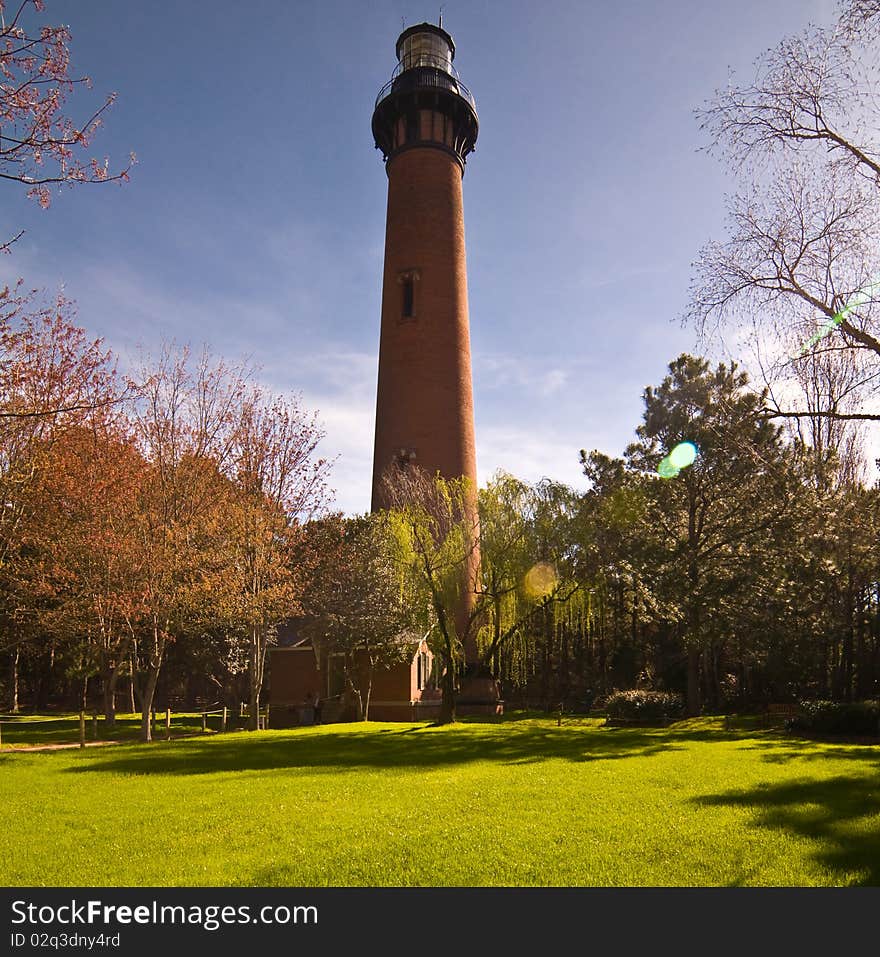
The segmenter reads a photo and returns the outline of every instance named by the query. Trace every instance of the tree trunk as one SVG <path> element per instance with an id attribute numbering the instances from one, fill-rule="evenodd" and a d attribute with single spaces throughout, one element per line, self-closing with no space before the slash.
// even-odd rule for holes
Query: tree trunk
<path id="1" fill-rule="evenodd" d="M 853 697 L 853 667 L 854 633 L 851 615 L 844 634 L 842 654 L 842 673 L 843 697 L 845 701 L 851 702 Z"/>
<path id="2" fill-rule="evenodd" d="M 249 659 L 249 707 L 248 730 L 258 730 L 258 725 L 260 696 L 262 685 L 262 676 L 264 656 L 263 645 L 265 639 L 261 628 L 257 625 L 253 625 Z"/>
<path id="3" fill-rule="evenodd" d="M 822 699 L 827 699 L 829 695 L 829 688 L 828 679 L 830 666 L 829 659 L 829 643 L 824 636 L 821 643 L 822 653 L 821 667 L 819 679 L 819 697 Z"/>
<path id="4" fill-rule="evenodd" d="M 137 641 L 133 641 L 129 663 L 130 671 L 130 692 L 132 707 L 132 713 L 142 710 L 143 704 L 143 697 L 138 679 L 137 656 Z"/>
<path id="5" fill-rule="evenodd" d="M 110 727 L 115 726 L 116 704 L 116 698 L 119 680 L 125 665 L 125 659 L 121 657 L 117 664 L 113 669 L 110 676 L 109 687 L 109 711 L 105 710 L 105 714 Z"/>
<path id="6" fill-rule="evenodd" d="M 361 721 L 367 720 L 367 713 L 369 705 L 369 700 L 365 703 L 360 686 L 360 675 L 354 653 L 346 652 L 343 659 L 344 674 L 347 690 L 356 704 L 356 720 Z"/>
<path id="7" fill-rule="evenodd" d="M 15 648 L 10 658 L 10 713 L 17 714 L 19 710 L 19 673 L 20 645 L 16 644 Z"/>
<path id="8" fill-rule="evenodd" d="M 720 710 L 721 698 L 720 663 L 721 649 L 715 641 L 711 641 L 704 649 L 703 656 L 706 695 L 710 709 L 714 712 Z"/>
<path id="9" fill-rule="evenodd" d="M 367 682 L 366 695 L 363 704 L 363 721 L 369 721 L 369 710 L 371 699 L 373 672 L 373 665 L 371 661 L 368 673 L 368 678 Z"/>
<path id="10" fill-rule="evenodd" d="M 688 649 L 687 694 L 687 714 L 692 717 L 699 716 L 701 712 L 700 669 L 701 652 L 699 647 L 691 645 Z"/>
<path id="11" fill-rule="evenodd" d="M 856 674 L 855 678 L 856 696 L 858 700 L 863 700 L 868 697 L 868 685 L 866 681 L 867 661 L 865 631 L 866 594 L 860 590 L 857 600 L 856 627 Z"/>
<path id="12" fill-rule="evenodd" d="M 442 725 L 456 722 L 454 670 L 451 661 L 447 661 L 446 669 L 441 679 L 441 688 L 442 694 L 440 712 L 438 723 Z"/>
<path id="13" fill-rule="evenodd" d="M 698 560 L 699 535 L 697 528 L 697 506 L 695 486 L 688 482 L 689 509 L 688 518 L 688 545 L 689 553 L 688 570 L 689 592 L 687 596 L 687 631 L 686 635 L 688 655 L 687 690 L 687 713 L 691 718 L 700 715 L 702 708 L 700 682 L 702 619 L 699 598 L 700 568 Z"/>
<path id="14" fill-rule="evenodd" d="M 147 679 L 142 698 L 142 740 L 149 743 L 152 739 L 152 728 L 151 715 L 156 688 L 158 681 L 164 649 L 165 639 L 165 633 L 159 631 L 157 619 L 154 615 L 152 626 L 151 646 Z"/>
<path id="15" fill-rule="evenodd" d="M 127 653 L 131 639 L 127 638 L 117 650 L 115 666 L 107 665 L 103 676 L 103 703 L 105 719 L 108 727 L 115 727 L 116 705 L 116 697 L 119 678 L 127 663 Z"/>
<path id="16" fill-rule="evenodd" d="M 152 727 L 151 714 L 156 687 L 159 675 L 159 668 L 151 666 L 149 670 L 147 680 L 142 699 L 142 724 L 141 728 L 142 740 L 145 742 L 152 742 Z"/>
<path id="17" fill-rule="evenodd" d="M 106 725 L 111 728 L 115 726 L 115 688 L 111 683 L 112 673 L 103 676 L 102 681 L 103 709 Z"/>
<path id="18" fill-rule="evenodd" d="M 54 641 L 51 640 L 42 660 L 33 700 L 33 713 L 39 713 L 47 710 L 51 689 L 52 672 L 54 665 Z"/>

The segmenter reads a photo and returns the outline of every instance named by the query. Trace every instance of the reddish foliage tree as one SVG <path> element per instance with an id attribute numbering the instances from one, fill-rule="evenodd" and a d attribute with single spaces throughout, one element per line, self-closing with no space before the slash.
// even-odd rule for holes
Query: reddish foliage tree
<path id="1" fill-rule="evenodd" d="M 70 430 L 81 428 L 98 416 L 114 415 L 119 392 L 110 357 L 99 340 L 89 342 L 84 331 L 72 323 L 69 304 L 59 298 L 52 306 L 21 313 L 31 300 L 4 290 L 0 292 L 0 480 L 0 650 L 11 651 L 14 673 L 21 643 L 29 637 L 21 628 L 22 609 L 31 603 L 22 599 L 22 561 L 24 550 L 46 505 L 41 490 L 55 443 Z"/>
<path id="2" fill-rule="evenodd" d="M 327 495 L 325 483 L 328 463 L 314 455 L 322 434 L 314 416 L 301 409 L 297 398 L 271 397 L 254 388 L 246 397 L 237 416 L 226 472 L 236 491 L 222 524 L 229 560 L 223 578 L 226 606 L 235 625 L 248 635 L 249 660 L 250 727 L 255 730 L 267 652 L 277 624 L 301 611 L 300 598 L 308 573 L 308 561 L 295 560 L 304 553 L 303 524 L 323 508 Z"/>
<path id="3" fill-rule="evenodd" d="M 196 612 L 207 569 L 213 568 L 216 549 L 216 527 L 229 493 L 229 484 L 217 467 L 229 457 L 236 411 L 240 407 L 244 391 L 242 372 L 211 361 L 206 353 L 193 370 L 188 349 L 177 352 L 166 346 L 157 360 L 147 360 L 137 380 L 129 383 L 134 394 L 133 423 L 136 443 L 147 464 L 137 506 L 137 538 L 143 557 L 141 583 L 145 613 L 140 624 L 143 638 L 140 642 L 142 729 L 144 740 L 151 740 L 150 714 L 167 645 L 182 635 Z"/>
<path id="4" fill-rule="evenodd" d="M 93 157 L 85 162 L 76 156 L 75 150 L 87 148 L 100 125 L 104 114 L 117 96 L 113 92 L 84 122 L 77 124 L 62 112 L 67 98 L 78 86 L 91 87 L 88 76 L 74 77 L 70 75 L 69 29 L 65 26 L 24 27 L 23 22 L 28 7 L 42 13 L 44 0 L 21 0 L 8 21 L 5 12 L 5 0 L 0 0 L 0 178 L 27 185 L 27 195 L 37 200 L 44 209 L 51 204 L 50 184 L 98 183 L 126 179 L 136 156 L 130 153 L 129 164 L 123 169 L 111 173 L 107 157 L 102 162 Z M 0 250 L 5 251 L 20 237 L 21 233 L 0 245 Z"/>
<path id="5" fill-rule="evenodd" d="M 129 668 L 137 625 L 144 613 L 141 584 L 144 556 L 136 538 L 135 509 L 146 466 L 121 424 L 104 417 L 83 428 L 71 429 L 53 443 L 33 496 L 40 504 L 31 523 L 28 555 L 33 557 L 20 569 L 21 577 L 49 603 L 39 616 L 40 632 L 64 639 L 68 656 L 78 662 L 77 674 L 84 681 L 91 675 L 101 676 L 105 717 L 111 725 L 115 718 L 115 693 L 119 679 Z"/>

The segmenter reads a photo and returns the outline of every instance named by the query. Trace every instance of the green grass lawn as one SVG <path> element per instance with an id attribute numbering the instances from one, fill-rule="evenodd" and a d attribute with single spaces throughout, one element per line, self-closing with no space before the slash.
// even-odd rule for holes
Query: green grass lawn
<path id="1" fill-rule="evenodd" d="M 5 885 L 819 885 L 880 884 L 880 747 L 800 741 L 746 727 L 725 732 L 722 719 L 689 720 L 665 729 L 602 728 L 596 720 L 512 717 L 495 723 L 460 723 L 451 727 L 372 723 L 189 738 L 175 741 L 58 752 L 2 752 L 0 765 L 5 827 L 0 838 L 0 877 Z"/>

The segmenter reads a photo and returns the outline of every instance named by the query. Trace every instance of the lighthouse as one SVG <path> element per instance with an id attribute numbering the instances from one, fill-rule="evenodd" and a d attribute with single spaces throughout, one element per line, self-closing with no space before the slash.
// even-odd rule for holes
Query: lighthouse
<path id="1" fill-rule="evenodd" d="M 388 466 L 414 464 L 431 475 L 468 479 L 477 485 L 462 186 L 467 157 L 474 149 L 479 129 L 474 99 L 454 68 L 455 45 L 451 36 L 439 25 L 422 23 L 403 30 L 396 42 L 397 65 L 389 82 L 379 91 L 371 121 L 376 147 L 382 151 L 388 187 L 372 494 L 372 509 L 384 508 L 382 477 Z"/>

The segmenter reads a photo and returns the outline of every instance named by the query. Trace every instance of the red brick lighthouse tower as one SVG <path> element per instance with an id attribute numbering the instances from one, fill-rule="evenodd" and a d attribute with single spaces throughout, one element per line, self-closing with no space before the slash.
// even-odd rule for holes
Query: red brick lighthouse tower
<path id="1" fill-rule="evenodd" d="M 474 99 L 459 78 L 452 62 L 456 50 L 451 36 L 440 26 L 424 23 L 405 29 L 396 42 L 398 65 L 377 98 L 371 125 L 377 148 L 382 150 L 388 178 L 388 193 L 372 499 L 372 509 L 383 507 L 381 476 L 390 463 L 412 462 L 432 475 L 438 472 L 446 478 L 466 477 L 476 484 L 476 467 L 462 189 L 466 157 L 474 148 L 479 129 Z"/>

